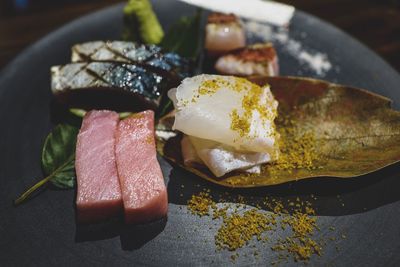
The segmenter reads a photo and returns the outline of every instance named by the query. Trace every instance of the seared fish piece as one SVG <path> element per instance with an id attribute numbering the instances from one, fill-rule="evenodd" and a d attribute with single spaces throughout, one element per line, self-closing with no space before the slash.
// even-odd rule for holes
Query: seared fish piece
<path id="1" fill-rule="evenodd" d="M 160 69 L 166 72 L 169 72 L 177 75 L 178 77 L 183 78 L 188 77 L 190 73 L 190 65 L 188 60 L 177 55 L 179 54 L 167 52 L 164 53 L 161 48 L 155 45 L 145 45 L 132 42 L 118 41 L 95 41 L 74 45 L 72 48 L 72 62 L 87 62 L 94 61 L 117 62 L 145 65 Z"/>
<path id="2" fill-rule="evenodd" d="M 236 49 L 246 46 L 246 39 L 243 27 L 240 23 L 238 18 L 234 14 L 211 13 L 208 18 L 207 24 L 205 30 L 205 47 L 210 54 L 216 55 L 225 53 L 230 51 Z"/>
<path id="3" fill-rule="evenodd" d="M 221 74 L 229 75 L 246 76 L 256 75 L 271 76 L 275 76 L 279 75 L 279 70 L 278 59 L 276 51 L 271 43 L 266 43 L 264 44 L 255 44 L 220 57 L 217 61 L 215 65 L 215 69 Z"/>
<path id="4" fill-rule="evenodd" d="M 167 77 L 156 73 L 141 66 L 130 64 L 103 62 L 91 62 L 87 63 L 75 63 L 62 66 L 55 66 L 51 68 L 52 79 L 51 84 L 53 94 L 64 103 L 74 107 L 87 108 L 112 108 L 118 110 L 139 110 L 142 108 L 156 108 L 164 91 L 174 86 L 174 82 Z M 96 90 L 96 94 L 92 93 Z"/>

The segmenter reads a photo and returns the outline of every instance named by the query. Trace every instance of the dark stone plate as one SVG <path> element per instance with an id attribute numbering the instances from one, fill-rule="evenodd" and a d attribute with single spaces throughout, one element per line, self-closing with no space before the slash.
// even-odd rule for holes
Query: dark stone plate
<path id="1" fill-rule="evenodd" d="M 70 46 L 78 42 L 99 39 L 114 39 L 120 36 L 122 21 L 121 4 L 89 15 L 70 23 L 31 46 L 6 67 L 0 74 L 0 152 L 0 193 L 0 266 L 48 266 L 175 265 L 224 265 L 234 263 L 241 265 L 268 265 L 277 255 L 270 250 L 270 246 L 254 242 L 258 248 L 259 258 L 253 256 L 254 248 L 249 247 L 239 250 L 239 256 L 235 263 L 231 261 L 229 252 L 215 252 L 214 235 L 218 223 L 208 218 L 198 218 L 189 214 L 185 206 L 189 197 L 203 188 L 211 188 L 217 195 L 226 189 L 209 184 L 182 170 L 171 167 L 165 160 L 160 160 L 168 185 L 170 208 L 168 220 L 147 225 L 126 227 L 117 223 L 84 227 L 75 224 L 74 191 L 47 190 L 27 203 L 16 208 L 12 206 L 12 200 L 41 177 L 40 160 L 41 146 L 52 125 L 50 106 L 51 97 L 49 68 L 53 65 L 67 63 L 70 55 Z M 315 203 L 322 231 L 316 233 L 317 239 L 337 235 L 337 241 L 328 242 L 321 257 L 312 257 L 311 265 L 364 266 L 381 266 L 398 265 L 400 261 L 400 169 L 397 164 L 374 174 L 344 181 L 329 178 L 317 179 L 260 189 L 240 191 L 243 195 L 259 197 L 270 195 L 285 198 L 314 194 L 319 198 Z M 400 108 L 400 76 L 391 67 L 375 54 L 357 41 L 323 21 L 297 10 L 291 27 L 290 36 L 299 39 L 303 47 L 310 51 L 321 51 L 327 54 L 334 67 L 324 76 L 328 80 L 367 89 L 393 99 L 395 108 Z M 193 12 L 193 8 L 173 1 L 157 0 L 155 6 L 164 26 L 186 13 Z M 305 68 L 278 46 L 283 75 L 301 74 L 318 77 L 315 73 Z M 270 237 L 271 243 L 279 237 L 281 233 L 277 231 Z M 328 230 L 329 226 L 335 226 L 335 232 Z M 346 239 L 341 238 L 342 233 L 346 235 Z"/>

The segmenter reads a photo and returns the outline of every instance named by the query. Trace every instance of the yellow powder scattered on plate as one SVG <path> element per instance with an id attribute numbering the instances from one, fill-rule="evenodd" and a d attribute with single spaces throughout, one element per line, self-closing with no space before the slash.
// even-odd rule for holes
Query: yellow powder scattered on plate
<path id="1" fill-rule="evenodd" d="M 220 219 L 222 221 L 215 234 L 215 243 L 217 250 L 224 250 L 235 251 L 240 248 L 247 246 L 253 239 L 267 243 L 272 231 L 290 229 L 289 234 L 285 231 L 286 235 L 277 240 L 274 244 L 270 244 L 270 249 L 278 253 L 278 257 L 279 261 L 292 259 L 295 261 L 301 261 L 306 262 L 314 255 L 321 255 L 322 251 L 322 244 L 313 239 L 314 232 L 318 230 L 317 219 L 315 216 L 315 211 L 309 201 L 303 201 L 298 198 L 293 201 L 287 201 L 288 210 L 282 201 L 272 198 L 273 199 L 266 198 L 261 205 L 257 204 L 255 208 L 245 209 L 246 202 L 244 197 L 240 195 L 229 199 L 231 203 L 217 204 L 212 198 L 209 190 L 192 196 L 188 203 L 188 209 L 192 214 L 200 216 L 210 216 L 214 220 Z M 262 209 L 270 210 L 272 212 L 268 212 Z M 239 254 L 235 254 L 235 260 Z M 290 214 L 288 209 L 291 209 Z M 255 255 L 259 253 L 252 253 Z"/>

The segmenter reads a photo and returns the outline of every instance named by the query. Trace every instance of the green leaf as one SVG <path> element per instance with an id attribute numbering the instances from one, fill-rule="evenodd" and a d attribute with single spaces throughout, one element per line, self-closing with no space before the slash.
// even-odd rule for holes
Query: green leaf
<path id="1" fill-rule="evenodd" d="M 75 181 L 75 174 L 74 165 L 76 142 L 78 131 L 78 129 L 69 125 L 57 125 L 46 139 L 42 153 L 42 165 L 43 171 L 46 176 L 53 175 L 52 179 L 49 179 L 51 183 L 60 188 L 73 188 Z"/>
<path id="2" fill-rule="evenodd" d="M 195 16 L 189 17 L 183 17 L 176 23 L 170 28 L 160 45 L 165 49 L 172 52 L 175 52 L 182 56 L 190 58 L 196 58 L 199 53 L 201 45 L 201 31 L 200 27 L 201 19 L 201 10 L 198 10 Z"/>
<path id="3" fill-rule="evenodd" d="M 158 137 L 157 148 L 160 154 L 185 169 L 207 180 L 220 185 L 239 188 L 267 186 L 316 177 L 328 177 L 347 178 L 356 177 L 376 171 L 400 161 L 400 112 L 390 108 L 391 100 L 364 90 L 335 84 L 313 79 L 289 77 L 260 77 L 249 79 L 261 85 L 269 83 L 272 92 L 279 103 L 278 116 L 275 122 L 281 137 L 280 146 L 281 154 L 277 162 L 264 165 L 260 174 L 245 175 L 233 172 L 219 178 L 215 177 L 208 169 L 202 166 L 196 166 L 188 167 L 183 165 L 180 144 L 180 135 L 166 140 Z M 166 131 L 171 131 L 173 119 L 170 114 L 161 119 L 157 128 Z"/>
<path id="4" fill-rule="evenodd" d="M 20 204 L 31 196 L 35 192 L 50 182 L 55 186 L 62 189 L 66 189 L 73 188 L 75 184 L 75 170 L 74 166 L 76 142 L 79 129 L 73 126 L 65 124 L 61 124 L 56 126 L 53 130 L 47 137 L 44 144 L 42 152 L 42 167 L 44 174 L 46 177 L 37 183 L 20 196 L 14 203 L 16 205 Z"/>

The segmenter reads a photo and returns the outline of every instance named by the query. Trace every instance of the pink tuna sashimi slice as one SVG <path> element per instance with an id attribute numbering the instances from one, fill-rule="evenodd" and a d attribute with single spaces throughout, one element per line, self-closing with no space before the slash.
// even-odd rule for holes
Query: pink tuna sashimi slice
<path id="1" fill-rule="evenodd" d="M 120 116 L 115 112 L 109 111 L 90 111 L 85 116 L 77 139 L 76 158 L 75 164 L 77 177 L 77 197 L 76 201 L 77 209 L 77 218 L 79 222 L 94 222 L 103 220 L 116 215 L 122 210 L 122 198 L 118 175 L 115 158 L 115 135 Z"/>
<path id="2" fill-rule="evenodd" d="M 126 223 L 142 223 L 151 221 L 166 216 L 168 208 L 167 194 L 161 169 L 156 157 L 156 152 L 154 136 L 154 113 L 151 111 L 146 111 L 136 114 L 119 122 L 116 138 L 116 155 L 118 172 L 121 186 L 125 215 L 125 219 Z"/>

